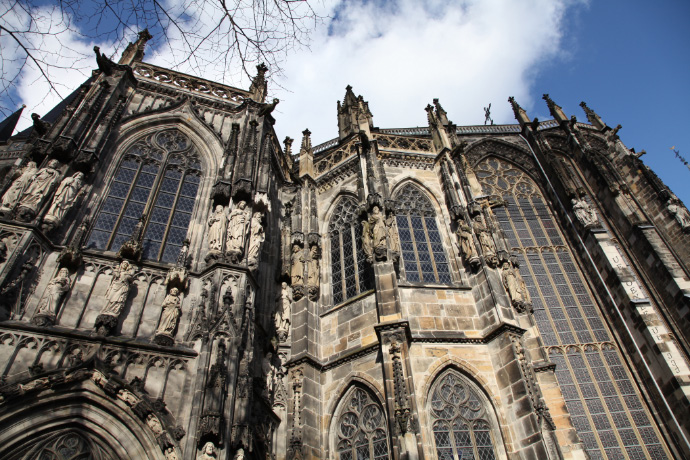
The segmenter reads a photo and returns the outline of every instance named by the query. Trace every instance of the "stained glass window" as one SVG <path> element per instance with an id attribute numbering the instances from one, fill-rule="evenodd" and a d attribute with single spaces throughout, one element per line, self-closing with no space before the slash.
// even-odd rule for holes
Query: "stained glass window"
<path id="1" fill-rule="evenodd" d="M 439 460 L 462 460 L 467 459 L 494 460 L 495 456 L 489 420 L 486 413 L 486 408 L 472 384 L 458 372 L 452 369 L 448 369 L 438 378 L 431 389 L 430 410 L 435 447 Z"/>
<path id="2" fill-rule="evenodd" d="M 556 376 L 573 423 L 591 459 L 661 459 L 669 458 L 659 433 L 652 425 L 649 413 L 629 370 L 625 364 L 600 311 L 569 248 L 565 244 L 557 223 L 537 186 L 527 174 L 504 161 L 490 157 L 478 165 L 476 170 L 485 193 L 502 196 L 507 206 L 493 209 L 513 251 L 519 253 L 520 271 L 532 298 L 535 318 L 539 332 L 552 360 L 556 365 Z"/>
<path id="3" fill-rule="evenodd" d="M 149 135 L 138 141 L 126 151 L 111 183 L 108 195 L 104 201 L 95 220 L 87 245 L 91 248 L 117 251 L 132 235 L 133 229 L 142 216 L 146 216 L 143 244 L 143 258 L 148 259 L 175 262 L 186 236 L 200 182 L 201 168 L 199 160 L 191 141 L 178 130 L 172 129 Z"/>
<path id="4" fill-rule="evenodd" d="M 329 226 L 330 249 L 331 253 L 333 303 L 338 304 L 361 293 L 373 288 L 372 274 L 370 265 L 366 261 L 361 239 L 362 230 L 358 215 L 358 206 L 354 199 L 347 197 L 340 200 L 337 205 Z"/>
<path id="5" fill-rule="evenodd" d="M 452 282 L 449 270 L 448 263 L 439 231 L 433 206 L 428 197 L 417 187 L 411 184 L 405 184 L 394 197 L 398 204 L 396 219 L 400 241 L 403 263 L 403 272 L 407 281 L 415 282 L 438 283 L 448 284 Z"/>
<path id="6" fill-rule="evenodd" d="M 340 460 L 373 460 L 390 459 L 389 454 L 386 418 L 381 405 L 366 391 L 358 387 L 352 387 L 340 403 L 339 413 L 336 424 L 337 438 L 336 451 Z"/>

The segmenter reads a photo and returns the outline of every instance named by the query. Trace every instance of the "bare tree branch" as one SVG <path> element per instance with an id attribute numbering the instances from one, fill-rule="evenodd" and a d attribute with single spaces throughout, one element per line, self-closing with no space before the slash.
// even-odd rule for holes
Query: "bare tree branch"
<path id="1" fill-rule="evenodd" d="M 60 0 L 51 7 L 40 0 L 11 0 L 0 5 L 0 112 L 6 115 L 15 108 L 21 84 L 29 77 L 57 96 L 70 79 L 63 76 L 69 71 L 77 71 L 86 76 L 96 64 L 90 49 L 98 44 L 106 54 L 114 58 L 140 30 L 147 28 L 154 37 L 146 47 L 173 69 L 204 76 L 221 82 L 238 84 L 238 78 L 253 76 L 254 65 L 264 62 L 271 70 L 270 80 L 282 74 L 282 66 L 291 50 L 309 46 L 310 33 L 323 18 L 317 14 L 309 0 L 105 0 L 101 2 L 90 0 Z"/>

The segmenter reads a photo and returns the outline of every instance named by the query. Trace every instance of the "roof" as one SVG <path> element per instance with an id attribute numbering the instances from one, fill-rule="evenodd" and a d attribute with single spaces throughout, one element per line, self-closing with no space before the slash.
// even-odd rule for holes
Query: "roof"
<path id="1" fill-rule="evenodd" d="M 22 107 L 17 110 L 0 123 L 0 142 L 6 142 L 11 136 L 23 111 L 26 106 L 22 104 Z"/>

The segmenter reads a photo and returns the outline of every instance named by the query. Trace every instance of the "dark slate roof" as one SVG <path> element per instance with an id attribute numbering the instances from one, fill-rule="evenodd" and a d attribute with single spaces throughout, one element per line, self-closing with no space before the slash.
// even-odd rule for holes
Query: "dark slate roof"
<path id="1" fill-rule="evenodd" d="M 65 98 L 46 114 L 41 117 L 41 120 L 53 124 L 58 118 L 69 104 L 77 97 L 80 88 L 78 88 Z M 14 139 L 21 139 L 29 137 L 33 129 L 32 125 L 11 138 Z M 83 84 L 90 84 L 94 79 L 93 75 L 87 79 Z"/>
<path id="2" fill-rule="evenodd" d="M 11 137 L 14 130 L 19 120 L 21 114 L 25 107 L 25 104 L 22 107 L 7 117 L 4 121 L 0 122 L 0 142 L 5 142 Z"/>

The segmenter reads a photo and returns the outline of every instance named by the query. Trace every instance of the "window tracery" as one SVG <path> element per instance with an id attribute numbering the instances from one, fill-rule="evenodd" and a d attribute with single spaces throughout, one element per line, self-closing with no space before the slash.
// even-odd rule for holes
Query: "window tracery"
<path id="1" fill-rule="evenodd" d="M 404 275 L 407 281 L 416 282 L 426 282 L 450 284 L 452 281 L 449 270 L 448 263 L 437 224 L 435 211 L 428 197 L 417 187 L 411 184 L 405 184 L 395 196 L 398 206 L 396 214 L 396 219 L 400 240 L 400 244 L 403 260 Z"/>
<path id="2" fill-rule="evenodd" d="M 362 246 L 362 229 L 358 217 L 358 206 L 355 200 L 350 197 L 339 200 L 329 224 L 329 235 L 330 241 L 333 305 L 338 304 L 372 288 L 371 270 Z"/>
<path id="3" fill-rule="evenodd" d="M 86 436 L 75 430 L 68 430 L 48 437 L 39 441 L 37 446 L 33 447 L 23 458 L 30 458 L 38 460 L 114 460 L 114 457 L 105 452 L 102 448 L 94 443 Z"/>
<path id="4" fill-rule="evenodd" d="M 146 217 L 143 241 L 143 258 L 174 263 L 185 240 L 201 178 L 201 165 L 195 149 L 188 137 L 176 129 L 169 129 L 146 136 L 138 141 L 126 151 L 112 181 L 108 194 L 100 208 L 86 247 L 115 251 L 131 237 L 133 229 L 142 216 Z"/>
<path id="5" fill-rule="evenodd" d="M 490 425 L 485 406 L 476 391 L 469 382 L 456 371 L 448 368 L 437 380 L 431 389 L 430 408 L 430 413 L 436 451 L 439 460 L 462 460 L 467 459 L 494 460 L 495 456 Z"/>
<path id="6" fill-rule="evenodd" d="M 494 212 L 512 250 L 518 253 L 520 271 L 532 298 L 535 318 L 540 335 L 550 352 L 550 359 L 557 364 L 556 375 L 573 422 L 591 458 L 596 459 L 629 457 L 639 459 L 667 459 L 667 454 L 628 369 L 624 364 L 620 352 L 613 344 L 613 339 L 577 265 L 543 196 L 536 184 L 525 172 L 498 158 L 492 157 L 481 161 L 475 169 L 485 194 L 502 196 L 507 206 L 494 208 Z"/>
<path id="7" fill-rule="evenodd" d="M 386 418 L 381 405 L 366 391 L 358 387 L 354 387 L 346 395 L 340 403 L 342 407 L 339 414 L 336 427 L 337 434 L 336 449 L 339 460 L 370 460 L 389 459 L 388 437 L 387 433 Z"/>

